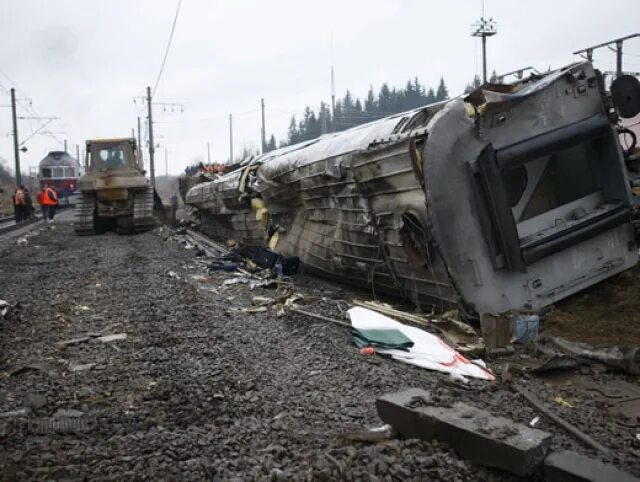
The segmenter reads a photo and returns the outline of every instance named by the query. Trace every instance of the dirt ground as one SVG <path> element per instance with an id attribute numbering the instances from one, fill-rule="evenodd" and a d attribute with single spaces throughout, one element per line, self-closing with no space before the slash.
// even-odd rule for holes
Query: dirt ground
<path id="1" fill-rule="evenodd" d="M 544 331 L 578 341 L 586 342 L 596 346 L 611 346 L 616 345 L 632 347 L 640 345 L 640 265 L 588 289 L 558 304 L 544 324 Z"/>
<path id="2" fill-rule="evenodd" d="M 344 441 L 344 433 L 380 426 L 374 401 L 382 394 L 412 387 L 434 390 L 527 425 L 539 413 L 504 384 L 472 381 L 466 386 L 451 382 L 447 376 L 376 356 L 364 358 L 352 344 L 348 329 L 292 313 L 277 318 L 272 311 L 252 314 L 229 310 L 247 308 L 255 295 L 274 296 L 273 289 L 261 288 L 252 291 L 245 285 L 222 285 L 233 274 L 219 273 L 207 276 L 205 262 L 163 230 L 128 237 L 111 233 L 94 237 L 74 237 L 70 224 L 62 220 L 29 239 L 27 245 L 0 244 L 0 299 L 21 304 L 20 320 L 0 322 L 0 474 L 4 480 L 243 480 L 514 481 L 519 479 L 501 471 L 475 466 L 442 444 L 393 437 L 375 444 Z M 595 398 L 567 384 L 552 383 L 513 371 L 514 381 L 536 393 L 548 408 L 585 431 L 612 451 L 604 460 L 640 476 L 638 421 L 612 413 Z M 339 317 L 338 303 L 352 298 L 352 290 L 307 276 L 298 276 L 294 287 L 309 300 L 308 311 Z M 536 427 L 553 433 L 552 449 L 571 449 L 592 456 L 598 456 L 543 416 Z M 582 375 L 602 383 L 634 380 L 585 367 Z M 96 336 L 125 333 L 126 339 L 102 342 Z M 499 375 L 505 366 L 488 359 L 489 367 Z M 558 396 L 570 403 L 571 407 L 553 402 Z M 540 473 L 528 480 L 543 480 Z"/>

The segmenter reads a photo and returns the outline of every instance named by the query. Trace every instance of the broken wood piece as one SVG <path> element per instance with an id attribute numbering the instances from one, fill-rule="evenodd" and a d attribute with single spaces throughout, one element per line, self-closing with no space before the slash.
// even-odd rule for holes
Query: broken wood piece
<path id="1" fill-rule="evenodd" d="M 418 324 L 425 325 L 429 325 L 433 322 L 431 319 L 418 315 L 394 309 L 390 306 L 370 301 L 353 300 L 351 304 L 373 310 L 388 316 Z"/>
<path id="2" fill-rule="evenodd" d="M 349 323 L 342 321 L 334 319 L 317 314 L 305 311 L 295 307 L 290 307 L 290 311 L 300 314 L 318 319 L 324 321 L 339 325 L 350 329 L 353 327 Z"/>
<path id="3" fill-rule="evenodd" d="M 123 340 L 127 338 L 127 334 L 125 333 L 118 333 L 120 334 L 115 334 L 98 337 L 97 340 L 98 340 L 105 343 L 114 341 Z"/>
<path id="4" fill-rule="evenodd" d="M 512 385 L 513 390 L 515 391 L 528 401 L 531 405 L 575 437 L 590 447 L 605 454 L 609 454 L 609 450 L 589 436 L 577 428 L 546 408 L 536 397 L 524 388 Z"/>
<path id="5" fill-rule="evenodd" d="M 63 347 L 69 346 L 89 341 L 92 338 L 88 336 L 85 336 L 58 342 L 56 342 L 56 345 Z"/>
<path id="6" fill-rule="evenodd" d="M 353 442 L 376 443 L 388 440 L 390 439 L 393 433 L 393 428 L 389 425 L 385 424 L 383 426 L 367 430 L 343 433 L 340 437 L 344 442 Z"/>

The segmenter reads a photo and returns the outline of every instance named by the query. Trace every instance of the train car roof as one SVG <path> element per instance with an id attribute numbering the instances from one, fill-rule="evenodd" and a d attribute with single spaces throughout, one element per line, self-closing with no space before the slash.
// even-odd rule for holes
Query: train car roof
<path id="1" fill-rule="evenodd" d="M 58 166 L 79 167 L 80 165 L 79 161 L 64 151 L 51 151 L 40 161 L 39 166 L 41 168 L 45 167 Z"/>

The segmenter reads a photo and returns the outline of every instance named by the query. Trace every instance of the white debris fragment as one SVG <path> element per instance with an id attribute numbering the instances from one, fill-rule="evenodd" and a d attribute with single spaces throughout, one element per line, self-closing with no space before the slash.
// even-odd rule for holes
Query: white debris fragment
<path id="1" fill-rule="evenodd" d="M 179 280 L 181 279 L 179 275 L 173 271 L 169 271 L 167 274 L 168 277 Z"/>
<path id="2" fill-rule="evenodd" d="M 123 340 L 127 338 L 127 334 L 125 333 L 118 333 L 120 334 L 115 334 L 98 337 L 97 340 L 98 340 L 105 343 L 114 341 Z"/>
<path id="3" fill-rule="evenodd" d="M 245 284 L 249 282 L 250 281 L 246 278 L 242 277 L 235 277 L 224 281 L 222 284 L 226 286 L 240 283 Z"/>
<path id="4" fill-rule="evenodd" d="M 94 363 L 89 363 L 85 364 L 70 364 L 68 369 L 72 372 L 78 372 L 90 370 L 97 364 Z"/>
<path id="5" fill-rule="evenodd" d="M 535 427 L 538 423 L 540 421 L 540 417 L 539 416 L 535 416 L 529 423 L 530 428 L 531 427 Z"/>
<path id="6" fill-rule="evenodd" d="M 7 319 L 9 313 L 11 309 L 11 305 L 6 301 L 4 300 L 0 300 L 0 319 Z"/>

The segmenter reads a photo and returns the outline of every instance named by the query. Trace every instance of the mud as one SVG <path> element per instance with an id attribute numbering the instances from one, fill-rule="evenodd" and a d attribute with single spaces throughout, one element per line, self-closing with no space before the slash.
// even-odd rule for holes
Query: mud
<path id="1" fill-rule="evenodd" d="M 110 234 L 94 237 L 75 237 L 69 224 L 63 222 L 31 238 L 26 246 L 0 245 L 0 299 L 22 303 L 21 322 L 0 325 L 0 472 L 4 480 L 371 480 L 397 481 L 422 480 L 517 480 L 512 475 L 472 465 L 441 444 L 395 438 L 375 443 L 345 442 L 342 434 L 380 426 L 374 400 L 383 393 L 414 387 L 432 390 L 449 403 L 460 400 L 526 424 L 539 414 L 505 386 L 475 381 L 463 387 L 445 376 L 379 357 L 363 357 L 354 347 L 346 328 L 290 313 L 278 318 L 273 311 L 251 314 L 228 311 L 248 306 L 253 296 L 275 296 L 274 290 L 237 285 L 223 288 L 224 272 L 204 280 L 206 261 L 158 231 L 132 236 Z M 569 386 L 546 385 L 539 379 L 520 378 L 522 382 L 553 410 L 611 449 L 613 455 L 604 460 L 640 476 L 636 421 L 613 417 L 593 399 L 576 392 Z M 363 295 L 302 274 L 295 285 L 311 302 L 304 309 L 334 317 L 340 316 L 341 300 Z M 554 433 L 553 446 L 597 456 L 542 417 L 537 427 Z M 96 336 L 126 333 L 125 339 L 101 343 Z M 563 408 L 552 401 L 560 395 L 576 408 Z M 87 340 L 64 345 L 57 342 L 83 338 Z M 616 379 L 613 375 L 600 374 L 600 380 Z M 539 473 L 530 480 L 542 480 Z"/>
<path id="2" fill-rule="evenodd" d="M 547 332 L 577 341 L 586 342 L 596 346 L 640 346 L 640 264 L 634 268 L 588 289 L 558 304 L 552 312 L 544 327 Z"/>

